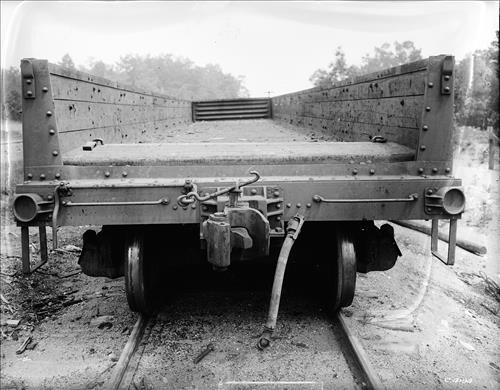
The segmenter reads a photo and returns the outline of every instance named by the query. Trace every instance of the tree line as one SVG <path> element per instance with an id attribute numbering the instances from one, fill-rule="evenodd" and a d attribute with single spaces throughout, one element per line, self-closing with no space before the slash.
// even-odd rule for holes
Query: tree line
<path id="1" fill-rule="evenodd" d="M 455 106 L 455 122 L 459 125 L 478 127 L 484 130 L 489 126 L 493 127 L 498 134 L 499 128 L 499 34 L 497 30 L 495 39 L 487 50 L 477 50 L 455 64 L 454 90 Z M 336 47 L 333 60 L 325 69 L 318 69 L 311 75 L 310 80 L 315 86 L 328 86 L 340 81 L 360 75 L 374 72 L 406 63 L 422 59 L 421 49 L 416 48 L 412 41 L 405 41 L 401 43 L 396 41 L 392 45 L 387 43 L 375 48 L 373 54 L 366 54 L 362 59 L 360 66 L 348 65 L 342 47 Z"/>
<path id="2" fill-rule="evenodd" d="M 210 64 L 203 66 L 196 65 L 189 59 L 175 57 L 169 54 L 154 56 L 127 55 L 122 57 L 114 65 L 107 64 L 102 61 L 91 61 L 90 66 L 76 66 L 70 55 L 66 53 L 57 64 L 69 69 L 78 70 L 138 88 L 178 98 L 192 100 L 207 100 L 205 99 L 246 97 L 250 94 L 244 85 L 244 78 L 223 72 L 220 66 L 215 64 Z M 11 67 L 6 70 L 2 70 L 2 89 L 4 97 L 2 103 L 2 119 L 21 120 L 21 81 L 19 67 Z"/>
<path id="3" fill-rule="evenodd" d="M 92 61 L 89 66 L 76 66 L 67 53 L 58 64 L 67 68 L 76 69 L 136 87 L 180 98 L 195 100 L 244 97 L 248 96 L 248 91 L 244 85 L 244 78 L 223 72 L 219 65 L 198 66 L 188 59 L 175 57 L 169 54 L 154 56 L 127 55 L 111 66 L 101 61 Z M 492 125 L 498 133 L 499 125 L 499 47 L 497 30 L 495 39 L 487 50 L 477 50 L 455 64 L 454 90 L 455 94 L 455 120 L 457 124 L 478 127 L 484 129 Z M 362 57 L 361 65 L 348 65 L 342 46 L 336 48 L 332 62 L 324 69 L 318 69 L 311 75 L 310 80 L 315 86 L 326 86 L 345 79 L 422 59 L 421 51 L 412 41 L 396 42 L 392 44 L 386 43 L 374 48 L 373 52 Z M 21 114 L 21 91 L 19 69 L 14 67 L 2 71 L 2 89 L 4 97 L 2 103 L 2 119 L 20 120 Z"/>

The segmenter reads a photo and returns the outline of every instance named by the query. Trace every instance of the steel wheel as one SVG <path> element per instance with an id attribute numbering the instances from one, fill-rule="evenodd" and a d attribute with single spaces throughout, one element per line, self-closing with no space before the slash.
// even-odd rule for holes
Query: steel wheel
<path id="1" fill-rule="evenodd" d="M 326 270 L 325 274 L 326 280 L 325 286 L 326 290 L 327 306 L 328 311 L 333 313 L 342 307 L 350 306 L 353 300 L 355 290 L 356 278 L 356 256 L 353 242 L 349 237 L 349 235 L 337 229 L 336 236 L 336 258 L 327 258 Z"/>
<path id="2" fill-rule="evenodd" d="M 154 273 L 152 269 L 152 262 L 147 259 L 145 255 L 145 250 L 144 235 L 141 233 L 135 233 L 128 241 L 125 248 L 125 287 L 128 304 L 131 310 L 145 314 L 149 314 L 153 311 L 154 285 Z"/>

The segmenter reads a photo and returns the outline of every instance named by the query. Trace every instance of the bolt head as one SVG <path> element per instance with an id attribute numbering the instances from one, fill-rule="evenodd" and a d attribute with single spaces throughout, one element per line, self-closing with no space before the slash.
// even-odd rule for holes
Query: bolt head
<path id="1" fill-rule="evenodd" d="M 431 110 L 431 107 L 429 106 L 428 106 L 424 109 L 428 112 L 432 111 Z"/>
<path id="2" fill-rule="evenodd" d="M 433 210 L 431 208 L 427 208 L 427 211 L 430 212 Z"/>
<path id="3" fill-rule="evenodd" d="M 279 216 L 277 216 L 276 219 L 277 221 L 281 221 L 281 217 Z"/>
<path id="4" fill-rule="evenodd" d="M 423 168 L 419 168 L 418 171 L 421 175 L 424 171 L 424 169 Z"/>
<path id="5" fill-rule="evenodd" d="M 433 194 L 433 190 L 431 189 L 430 188 L 427 192 L 428 196 L 429 195 Z"/>
<path id="6" fill-rule="evenodd" d="M 444 78 L 444 80 L 449 81 L 450 80 L 450 76 L 449 75 L 445 75 Z"/>
<path id="7" fill-rule="evenodd" d="M 312 207 L 311 203 L 307 203 L 306 206 L 307 208 L 311 208 Z"/>
<path id="8" fill-rule="evenodd" d="M 55 130 L 54 129 L 50 129 L 49 132 L 50 135 L 54 135 L 55 134 Z"/>
<path id="9" fill-rule="evenodd" d="M 425 131 L 427 131 L 429 129 L 428 125 L 425 125 L 421 128 Z"/>
<path id="10" fill-rule="evenodd" d="M 435 173 L 439 172 L 438 171 L 438 170 L 435 166 L 433 169 L 432 167 L 432 172 Z"/>
<path id="11" fill-rule="evenodd" d="M 196 209 L 196 204 L 192 204 L 191 207 L 192 209 Z"/>
<path id="12" fill-rule="evenodd" d="M 129 176 L 128 175 L 128 174 L 125 170 L 123 173 L 122 171 L 122 176 L 125 177 Z"/>
<path id="13" fill-rule="evenodd" d="M 353 175 L 357 175 L 358 174 L 358 170 L 357 169 L 353 169 L 352 172 Z"/>
<path id="14" fill-rule="evenodd" d="M 58 156 L 58 151 L 56 150 L 55 149 L 52 153 L 53 156 Z"/>
<path id="15" fill-rule="evenodd" d="M 25 93 L 27 93 L 27 96 L 32 96 L 33 94 L 34 93 L 30 90 L 29 90 Z"/>
<path id="16" fill-rule="evenodd" d="M 257 190 L 255 189 L 251 189 L 251 194 L 253 195 L 257 194 Z"/>
<path id="17" fill-rule="evenodd" d="M 420 148 L 420 150 L 425 151 L 426 150 L 426 146 L 425 145 L 421 145 Z"/>
<path id="18" fill-rule="evenodd" d="M 291 203 L 287 203 L 286 206 L 287 208 L 291 208 L 292 204 L 291 206 Z"/>
<path id="19" fill-rule="evenodd" d="M 40 174 L 40 180 L 45 180 L 46 177 L 45 174 L 41 173 L 43 174 Z"/>
<path id="20" fill-rule="evenodd" d="M 301 208 L 301 203 L 297 203 L 296 207 L 299 208 Z"/>
<path id="21" fill-rule="evenodd" d="M 33 175 L 30 173 L 28 173 L 27 176 L 28 179 L 32 179 Z"/>
<path id="22" fill-rule="evenodd" d="M 428 85 L 429 88 L 432 88 L 434 86 L 433 82 L 429 82 Z"/>
<path id="23" fill-rule="evenodd" d="M 372 175 L 375 174 L 375 170 L 374 169 L 370 169 L 369 173 Z"/>
<path id="24" fill-rule="evenodd" d="M 177 205 L 173 205 L 172 209 L 173 207 L 173 210 L 177 210 L 178 208 L 178 206 Z"/>
<path id="25" fill-rule="evenodd" d="M 47 87 L 43 87 L 42 90 L 44 92 L 48 92 L 48 88 Z"/>
<path id="26" fill-rule="evenodd" d="M 273 193 L 274 197 L 279 197 L 280 193 L 278 190 L 275 190 Z"/>
<path id="27" fill-rule="evenodd" d="M 110 177 L 110 173 L 111 172 L 107 171 L 104 173 L 105 177 Z"/>
<path id="28" fill-rule="evenodd" d="M 446 87 L 444 88 L 445 92 L 450 92 L 450 87 Z"/>
<path id="29" fill-rule="evenodd" d="M 48 117 L 52 116 L 52 110 L 51 112 L 50 110 L 46 112 L 46 114 Z"/>
<path id="30" fill-rule="evenodd" d="M 448 166 L 446 169 L 445 167 L 445 172 L 448 173 L 452 172 L 451 171 L 451 170 Z"/>
<path id="31" fill-rule="evenodd" d="M 60 179 L 61 175 L 60 173 L 56 173 L 55 176 L 56 179 Z"/>
<path id="32" fill-rule="evenodd" d="M 26 79 L 26 84 L 31 85 L 32 83 L 32 79 Z"/>

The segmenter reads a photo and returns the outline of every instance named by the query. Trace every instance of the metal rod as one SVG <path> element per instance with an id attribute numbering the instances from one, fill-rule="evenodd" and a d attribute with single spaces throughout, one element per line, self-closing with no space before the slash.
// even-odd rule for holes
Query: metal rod
<path id="1" fill-rule="evenodd" d="M 369 203 L 392 202 L 415 202 L 418 198 L 418 194 L 414 193 L 415 194 L 411 194 L 406 198 L 377 198 L 355 199 L 327 199 L 319 195 L 314 195 L 312 200 L 318 203 L 324 202 L 322 203 Z"/>
<path id="2" fill-rule="evenodd" d="M 137 205 L 157 205 L 159 204 L 164 205 L 168 205 L 170 201 L 168 198 L 163 198 L 156 201 L 129 201 L 107 202 L 73 202 L 69 201 L 63 204 L 66 207 L 95 206 L 114 206 Z"/>

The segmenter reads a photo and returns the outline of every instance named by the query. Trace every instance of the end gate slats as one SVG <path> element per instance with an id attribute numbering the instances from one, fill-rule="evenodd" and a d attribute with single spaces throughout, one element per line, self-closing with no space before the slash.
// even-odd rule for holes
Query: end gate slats
<path id="1" fill-rule="evenodd" d="M 271 101 L 267 98 L 255 98 L 251 99 L 234 99 L 193 102 L 193 121 L 223 120 L 238 119 L 252 119 L 271 118 Z"/>

